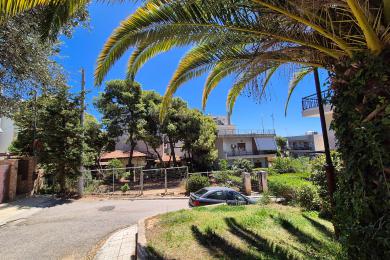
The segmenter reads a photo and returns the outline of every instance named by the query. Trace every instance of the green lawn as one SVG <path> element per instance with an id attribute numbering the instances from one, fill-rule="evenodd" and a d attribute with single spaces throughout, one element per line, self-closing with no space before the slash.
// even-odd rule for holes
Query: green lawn
<path id="1" fill-rule="evenodd" d="M 331 223 L 319 218 L 317 212 L 303 212 L 298 208 L 273 204 L 268 205 L 232 206 L 202 207 L 191 210 L 185 210 L 164 214 L 146 222 L 147 229 L 146 234 L 150 251 L 155 252 L 158 259 L 338 259 L 342 258 L 340 246 L 333 238 L 333 229 Z"/>
<path id="2" fill-rule="evenodd" d="M 283 197 L 290 200 L 295 198 L 295 194 L 298 189 L 304 186 L 314 186 L 308 179 L 311 173 L 285 173 L 281 174 L 277 173 L 273 173 L 268 175 L 268 183 L 270 192 L 274 195 L 279 197 Z"/>

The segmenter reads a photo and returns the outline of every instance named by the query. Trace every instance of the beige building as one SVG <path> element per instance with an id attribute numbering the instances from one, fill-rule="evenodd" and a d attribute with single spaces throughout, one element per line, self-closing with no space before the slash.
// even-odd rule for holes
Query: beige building
<path id="1" fill-rule="evenodd" d="M 317 97 L 317 95 L 315 94 L 302 98 L 302 116 L 305 117 L 319 117 L 319 105 Z M 324 107 L 325 117 L 329 142 L 329 145 L 331 150 L 335 150 L 336 148 L 336 140 L 334 131 L 330 129 L 330 126 L 333 119 L 333 112 L 332 108 L 330 104 L 325 104 Z M 330 102 L 326 102 L 329 98 L 329 91 L 324 91 L 323 93 L 322 91 L 323 99 L 324 101 L 325 99 L 325 103 L 329 103 Z"/>
<path id="2" fill-rule="evenodd" d="M 230 119 L 226 116 L 214 116 L 213 118 L 217 125 L 218 135 L 216 144 L 218 152 L 218 159 L 225 159 L 231 162 L 237 159 L 247 159 L 253 162 L 256 167 L 268 167 L 268 162 L 272 160 L 275 156 L 277 149 L 275 138 L 275 131 L 271 130 L 240 130 L 235 127 L 235 125 L 230 124 Z"/>
<path id="3" fill-rule="evenodd" d="M 7 153 L 8 151 L 8 147 L 9 147 L 16 136 L 17 131 L 15 126 L 12 120 L 8 118 L 4 117 L 0 118 L 0 154 L 3 153 Z"/>
<path id="4" fill-rule="evenodd" d="M 286 138 L 288 142 L 288 149 L 291 155 L 294 156 L 306 156 L 315 155 L 316 153 L 320 153 L 324 152 L 324 145 L 323 138 L 322 134 L 317 134 L 319 133 L 312 131 L 310 131 L 305 133 L 305 135 L 296 136 L 292 136 L 286 137 Z"/>

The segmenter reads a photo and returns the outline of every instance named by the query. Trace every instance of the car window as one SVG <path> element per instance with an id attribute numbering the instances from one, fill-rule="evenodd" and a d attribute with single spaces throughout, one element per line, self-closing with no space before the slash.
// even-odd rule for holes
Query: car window
<path id="1" fill-rule="evenodd" d="M 201 189 L 196 192 L 194 194 L 200 197 L 201 196 L 208 192 L 208 190 L 206 189 Z"/>
<path id="2" fill-rule="evenodd" d="M 237 192 L 233 191 L 229 191 L 228 194 L 228 200 L 235 200 L 242 201 L 246 201 L 246 200 L 242 195 Z"/>
<path id="3" fill-rule="evenodd" d="M 223 191 L 217 191 L 215 192 L 214 192 L 208 195 L 207 197 L 208 199 L 221 200 L 225 200 L 225 195 Z"/>

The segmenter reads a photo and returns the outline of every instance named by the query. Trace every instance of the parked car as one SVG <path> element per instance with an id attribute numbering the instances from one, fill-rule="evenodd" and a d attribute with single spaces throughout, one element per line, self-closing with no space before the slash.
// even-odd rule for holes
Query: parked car
<path id="1" fill-rule="evenodd" d="M 206 187 L 208 188 L 203 188 L 196 192 L 190 194 L 189 205 L 192 207 L 208 205 L 223 203 L 227 203 L 229 205 L 242 205 L 255 204 L 256 201 L 247 197 L 236 191 L 230 188 L 224 187 Z"/>

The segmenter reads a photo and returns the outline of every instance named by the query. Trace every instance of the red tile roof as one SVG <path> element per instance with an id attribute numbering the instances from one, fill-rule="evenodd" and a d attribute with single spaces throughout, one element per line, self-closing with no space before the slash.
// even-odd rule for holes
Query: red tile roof
<path id="1" fill-rule="evenodd" d="M 169 161 L 173 162 L 173 158 L 171 158 L 171 155 L 164 154 L 162 157 L 163 162 L 169 162 Z M 181 161 L 181 158 L 178 156 L 176 156 L 176 161 Z M 156 159 L 155 162 L 160 162 L 159 159 Z"/>
<path id="2" fill-rule="evenodd" d="M 129 151 L 115 150 L 116 151 L 108 152 L 104 153 L 101 157 L 101 160 L 117 159 L 124 158 L 129 158 L 130 154 L 130 152 Z M 142 153 L 138 151 L 134 151 L 133 153 L 133 157 L 146 157 L 146 154 Z"/>

